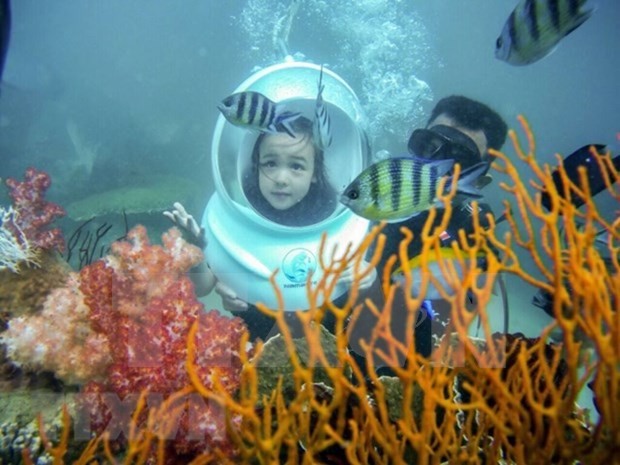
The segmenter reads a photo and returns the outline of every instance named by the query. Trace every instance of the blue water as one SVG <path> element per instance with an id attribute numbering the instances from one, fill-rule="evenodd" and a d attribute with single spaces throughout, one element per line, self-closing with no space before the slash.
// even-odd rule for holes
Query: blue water
<path id="1" fill-rule="evenodd" d="M 208 184 L 210 135 L 217 116 L 216 103 L 247 77 L 255 66 L 274 63 L 272 36 L 275 20 L 284 13 L 290 1 L 262 0 L 187 0 L 180 5 L 172 0 L 91 2 L 83 0 L 59 0 L 52 2 L 22 0 L 13 2 L 13 31 L 4 80 L 17 88 L 5 91 L 0 111 L 0 141 L 2 161 L 0 175 L 19 175 L 25 166 L 34 163 L 50 171 L 60 181 L 63 175 L 78 184 L 82 180 L 69 176 L 72 150 L 65 123 L 75 120 L 88 143 L 100 146 L 95 175 L 83 182 L 90 189 L 124 181 L 147 160 L 152 171 L 170 170 Z M 317 0 L 303 0 L 293 23 L 289 43 L 290 53 L 301 53 L 310 61 L 326 63 L 351 84 L 367 107 L 375 149 L 402 150 L 410 128 L 424 122 L 434 100 L 452 93 L 461 93 L 491 104 L 514 127 L 516 114 L 525 113 L 537 134 L 541 156 L 550 157 L 553 152 L 567 153 L 592 140 L 611 144 L 616 148 L 620 52 L 618 48 L 620 7 L 614 0 L 598 0 L 595 15 L 561 43 L 556 53 L 528 67 L 514 67 L 493 58 L 494 43 L 516 1 L 489 2 L 484 0 L 415 2 L 378 0 L 328 2 Z"/>
<path id="2" fill-rule="evenodd" d="M 211 137 L 218 112 L 215 105 L 249 75 L 256 66 L 266 66 L 278 59 L 271 42 L 275 21 L 284 14 L 290 2 L 271 0 L 93 0 L 14 0 L 13 5 L 13 30 L 0 103 L 0 177 L 21 176 L 25 168 L 32 165 L 51 173 L 54 183 L 49 197 L 64 204 L 92 193 L 124 186 L 151 174 L 173 174 L 199 183 L 198 215 L 213 191 L 210 160 Z M 590 20 L 561 42 L 555 53 L 527 67 L 514 67 L 494 58 L 495 41 L 517 1 L 459 0 L 406 1 L 388 0 L 302 0 L 289 37 L 289 52 L 313 62 L 324 63 L 346 79 L 357 92 L 368 113 L 373 150 L 403 151 L 411 128 L 424 124 L 434 101 L 451 94 L 461 94 L 483 101 L 497 110 L 512 127 L 517 127 L 516 115 L 526 114 L 536 135 L 540 160 L 552 161 L 555 152 L 566 155 L 582 145 L 595 142 L 607 144 L 619 153 L 620 111 L 620 4 L 615 0 L 597 0 L 598 9 Z M 514 294 L 529 297 L 512 299 L 511 330 L 536 335 L 548 318 L 528 303 L 532 290 L 522 290 L 519 282 L 509 282 Z M 71 131 L 96 155 L 87 161 L 78 159 Z M 504 194 L 495 183 L 485 193 L 498 211 Z M 507 154 L 514 154 L 509 143 L 505 147 Z"/>

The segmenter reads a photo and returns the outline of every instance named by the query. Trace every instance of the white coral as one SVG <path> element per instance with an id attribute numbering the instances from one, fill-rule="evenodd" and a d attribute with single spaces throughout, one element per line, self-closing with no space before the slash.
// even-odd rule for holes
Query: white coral
<path id="1" fill-rule="evenodd" d="M 19 227 L 16 220 L 18 213 L 11 207 L 8 208 L 0 207 L 0 270 L 8 269 L 13 272 L 18 273 L 20 264 L 26 264 L 37 265 L 37 258 L 36 249 L 27 239 Z M 11 224 L 11 228 L 7 227 Z"/>

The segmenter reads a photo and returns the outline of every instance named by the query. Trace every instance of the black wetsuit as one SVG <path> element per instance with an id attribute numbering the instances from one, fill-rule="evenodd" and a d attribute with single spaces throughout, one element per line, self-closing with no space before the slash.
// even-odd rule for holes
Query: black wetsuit
<path id="1" fill-rule="evenodd" d="M 377 267 L 379 277 L 367 291 L 361 296 L 361 300 L 370 298 L 380 310 L 384 301 L 380 280 L 384 268 L 389 257 L 398 254 L 399 246 L 404 237 L 399 228 L 406 227 L 414 233 L 414 237 L 408 248 L 408 256 L 412 258 L 420 254 L 422 250 L 422 243 L 420 235 L 428 217 L 428 211 L 399 223 L 388 223 L 381 232 L 387 237 L 381 259 Z M 391 319 L 392 333 L 399 340 L 405 343 L 407 334 L 415 329 L 415 341 L 416 351 L 424 356 L 430 356 L 432 348 L 432 318 L 425 318 L 416 328 L 407 327 L 406 320 L 407 316 L 404 289 L 399 289 L 395 294 Z M 442 245 L 448 245 L 458 238 L 458 230 L 463 228 L 467 234 L 473 232 L 473 220 L 472 211 L 473 205 L 468 201 L 454 207 L 448 227 L 441 235 Z M 367 340 L 376 322 L 375 318 L 370 312 L 366 311 L 361 314 L 352 335 L 356 338 L 360 337 Z M 487 213 L 493 214 L 488 204 L 484 203 L 478 203 L 480 224 L 484 228 L 488 227 Z M 441 223 L 443 210 L 438 210 L 432 229 Z M 360 355 L 359 344 L 355 341 L 351 341 L 351 348 Z"/>

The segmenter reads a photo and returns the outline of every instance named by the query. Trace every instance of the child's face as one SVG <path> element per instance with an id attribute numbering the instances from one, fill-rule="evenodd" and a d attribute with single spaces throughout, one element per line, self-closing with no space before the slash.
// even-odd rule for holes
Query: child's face
<path id="1" fill-rule="evenodd" d="M 262 194 L 271 206 L 278 210 L 285 210 L 293 206 L 303 199 L 309 191 L 311 183 L 315 181 L 314 168 L 315 150 L 309 137 L 299 135 L 293 138 L 283 132 L 265 136 L 259 147 L 259 187 Z"/>

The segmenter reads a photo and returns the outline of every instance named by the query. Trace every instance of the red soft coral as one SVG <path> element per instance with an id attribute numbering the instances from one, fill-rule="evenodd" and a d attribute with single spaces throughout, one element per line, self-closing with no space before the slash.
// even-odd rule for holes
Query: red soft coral
<path id="1" fill-rule="evenodd" d="M 96 431 L 101 432 L 104 427 L 113 432 L 127 431 L 122 422 L 128 420 L 124 413 L 143 391 L 149 391 L 149 403 L 156 403 L 190 384 L 185 365 L 189 330 L 195 321 L 199 320 L 199 330 L 196 338 L 197 362 L 201 379 L 206 386 L 211 385 L 211 377 L 215 369 L 225 385 L 232 393 L 239 385 L 241 363 L 238 351 L 241 338 L 245 328 L 241 320 L 223 317 L 216 311 L 205 312 L 202 304 L 196 299 L 192 283 L 186 275 L 187 271 L 202 260 L 201 250 L 184 242 L 178 230 L 173 229 L 163 236 L 163 247 L 150 245 L 144 227 L 137 227 L 128 234 L 128 241 L 115 243 L 107 259 L 83 268 L 80 273 L 81 289 L 90 308 L 93 330 L 108 335 L 111 360 L 104 383 L 91 382 L 85 388 L 85 393 L 90 393 L 88 409 Z M 185 399 L 187 412 L 179 421 L 179 430 L 173 439 L 176 453 L 185 453 L 204 449 L 216 444 L 221 448 L 230 447 L 224 433 L 223 418 L 219 410 L 202 399 Z"/>
<path id="2" fill-rule="evenodd" d="M 60 229 L 48 229 L 49 225 L 58 217 L 66 215 L 64 209 L 56 204 L 45 200 L 45 193 L 52 183 L 47 173 L 29 167 L 25 173 L 23 182 L 10 178 L 6 180 L 6 184 L 9 188 L 9 195 L 13 202 L 13 208 L 17 212 L 16 225 L 31 245 L 41 249 L 49 250 L 56 249 L 63 253 L 65 245 L 63 235 Z"/>
<path id="3" fill-rule="evenodd" d="M 17 349 L 9 353 L 17 360 L 35 369 L 55 371 L 57 375 L 70 382 L 89 382 L 85 385 L 81 413 L 88 416 L 91 426 L 85 425 L 85 416 L 80 416 L 78 434 L 86 434 L 84 426 L 100 433 L 106 428 L 112 439 L 127 436 L 129 416 L 140 394 L 147 391 L 147 408 L 155 408 L 171 395 L 191 385 L 186 369 L 188 335 L 192 326 L 198 321 L 198 329 L 195 339 L 197 372 L 203 384 L 210 387 L 216 370 L 222 385 L 232 393 L 239 387 L 241 370 L 240 343 L 245 327 L 241 319 L 224 317 L 214 310 L 207 312 L 197 298 L 187 272 L 204 259 L 201 250 L 183 240 L 179 231 L 175 227 L 162 236 L 163 246 L 150 244 L 144 227 L 138 226 L 128 233 L 127 240 L 112 244 L 110 255 L 72 274 L 64 286 L 52 292 L 45 302 L 42 315 L 11 320 L 3 342 Z M 223 413 L 219 407 L 196 394 L 191 394 L 176 401 L 173 411 L 184 414 L 173 419 L 177 428 L 170 436 L 170 455 L 194 454 L 215 446 L 232 454 L 232 446 L 227 439 Z"/>

